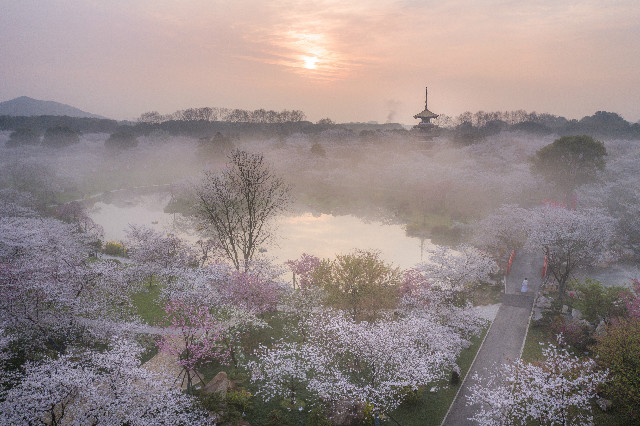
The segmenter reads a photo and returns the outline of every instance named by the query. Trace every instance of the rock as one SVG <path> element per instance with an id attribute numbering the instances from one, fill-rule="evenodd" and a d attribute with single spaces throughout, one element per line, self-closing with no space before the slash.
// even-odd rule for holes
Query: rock
<path id="1" fill-rule="evenodd" d="M 572 308 L 571 315 L 572 319 L 576 320 L 580 320 L 582 317 L 582 312 L 579 310 L 574 308 L 573 310 Z"/>
<path id="2" fill-rule="evenodd" d="M 546 296 L 541 296 L 537 299 L 536 306 L 542 309 L 543 308 L 549 309 L 550 308 L 552 303 L 551 298 L 545 297 Z"/>
<path id="3" fill-rule="evenodd" d="M 328 418 L 332 423 L 333 425 L 340 426 L 348 426 L 360 424 L 364 421 L 365 417 L 364 413 L 365 405 L 363 402 L 347 400 L 339 400 L 341 401 L 334 402 L 330 408 Z"/>
<path id="4" fill-rule="evenodd" d="M 532 321 L 539 321 L 543 319 L 542 310 L 538 307 L 537 307 L 533 309 Z"/>
<path id="5" fill-rule="evenodd" d="M 604 398 L 599 398 L 596 402 L 598 406 L 599 406 L 601 410 L 606 412 L 607 411 L 612 407 L 612 401 Z"/>
<path id="6" fill-rule="evenodd" d="M 216 392 L 221 393 L 223 397 L 227 397 L 226 396 L 227 391 L 233 389 L 233 384 L 228 378 L 226 372 L 221 371 L 204 387 L 203 391 L 207 393 L 211 393 Z"/>

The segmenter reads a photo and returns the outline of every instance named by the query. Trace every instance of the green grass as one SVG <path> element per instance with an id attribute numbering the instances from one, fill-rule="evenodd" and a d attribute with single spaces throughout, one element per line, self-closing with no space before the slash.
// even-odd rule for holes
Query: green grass
<path id="1" fill-rule="evenodd" d="M 539 343 L 551 343 L 548 337 L 548 333 L 545 327 L 535 325 L 531 324 L 529 327 L 522 354 L 522 360 L 526 362 L 533 362 L 542 359 L 542 345 Z"/>
<path id="2" fill-rule="evenodd" d="M 158 303 L 158 297 L 160 294 L 161 289 L 158 285 L 146 286 L 145 289 L 133 296 L 133 304 L 138 314 L 144 322 L 150 325 L 168 325 L 164 319 L 165 315 L 162 304 Z"/>

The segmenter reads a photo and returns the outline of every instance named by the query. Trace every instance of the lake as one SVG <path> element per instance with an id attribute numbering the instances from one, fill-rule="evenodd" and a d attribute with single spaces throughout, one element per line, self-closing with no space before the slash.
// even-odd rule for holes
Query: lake
<path id="1" fill-rule="evenodd" d="M 406 269 L 414 266 L 423 261 L 423 251 L 433 246 L 429 239 L 421 239 L 407 236 L 403 226 L 395 224 L 386 224 L 374 221 L 367 221 L 352 215 L 344 215 L 314 214 L 308 212 L 300 214 L 278 217 L 275 221 L 275 239 L 273 245 L 265 247 L 267 256 L 278 262 L 299 258 L 302 253 L 312 254 L 321 258 L 333 258 L 337 254 L 345 254 L 355 249 L 378 250 L 385 261 Z M 186 228 L 180 214 L 165 213 L 164 209 L 170 201 L 170 194 L 166 192 L 146 194 L 137 194 L 127 191 L 97 202 L 90 208 L 89 213 L 93 220 L 104 228 L 105 241 L 124 240 L 129 224 L 145 225 L 157 230 L 178 235 L 193 242 L 199 238 Z"/>

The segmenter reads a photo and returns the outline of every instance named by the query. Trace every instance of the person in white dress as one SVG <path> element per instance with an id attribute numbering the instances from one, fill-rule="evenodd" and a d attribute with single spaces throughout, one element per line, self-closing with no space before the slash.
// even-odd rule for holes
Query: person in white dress
<path id="1" fill-rule="evenodd" d="M 525 276 L 525 278 L 522 283 L 521 292 L 526 293 L 528 290 L 528 280 Z"/>

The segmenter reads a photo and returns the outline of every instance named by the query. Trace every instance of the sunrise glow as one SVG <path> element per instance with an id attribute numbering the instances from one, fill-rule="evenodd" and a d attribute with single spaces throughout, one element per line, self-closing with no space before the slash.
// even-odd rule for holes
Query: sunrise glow
<path id="1" fill-rule="evenodd" d="M 317 62 L 320 60 L 316 57 L 314 57 L 304 56 L 303 59 L 304 63 L 304 67 L 308 69 L 316 69 L 317 65 Z"/>

